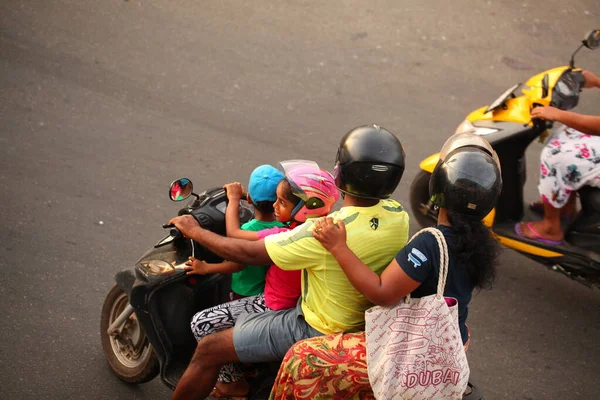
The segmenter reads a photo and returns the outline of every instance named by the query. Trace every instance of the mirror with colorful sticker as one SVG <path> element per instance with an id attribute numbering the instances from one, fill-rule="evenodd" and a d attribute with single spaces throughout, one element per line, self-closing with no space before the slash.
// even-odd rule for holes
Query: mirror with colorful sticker
<path id="1" fill-rule="evenodd" d="M 180 201 L 184 200 L 189 197 L 192 193 L 193 189 L 193 185 L 191 180 L 187 178 L 181 178 L 173 182 L 170 186 L 169 196 L 172 201 Z"/>

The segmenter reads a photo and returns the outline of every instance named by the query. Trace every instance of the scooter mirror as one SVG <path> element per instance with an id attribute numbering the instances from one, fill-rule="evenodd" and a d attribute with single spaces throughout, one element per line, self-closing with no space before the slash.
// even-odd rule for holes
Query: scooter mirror
<path id="1" fill-rule="evenodd" d="M 192 193 L 193 189 L 193 185 L 191 180 L 187 178 L 181 178 L 173 182 L 170 186 L 169 196 L 172 201 L 180 201 L 184 200 L 189 197 Z"/>
<path id="2" fill-rule="evenodd" d="M 593 50 L 599 47 L 600 47 L 600 29 L 595 29 L 597 30 L 593 30 L 588 33 L 583 41 L 584 46 L 588 48 Z"/>

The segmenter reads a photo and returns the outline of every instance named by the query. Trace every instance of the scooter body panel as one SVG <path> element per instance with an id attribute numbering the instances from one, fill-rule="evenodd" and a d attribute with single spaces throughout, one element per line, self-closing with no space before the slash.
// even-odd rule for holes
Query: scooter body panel
<path id="1" fill-rule="evenodd" d="M 161 380 L 173 390 L 186 368 L 195 350 L 197 343 L 191 330 L 190 323 L 195 313 L 228 301 L 231 284 L 231 275 L 216 274 L 206 275 L 187 275 L 182 267 L 191 255 L 213 264 L 224 260 L 197 243 L 185 238 L 167 236 L 150 249 L 139 259 L 134 268 L 122 271 L 116 274 L 115 279 L 120 288 L 128 295 L 130 304 L 134 309 L 137 319 L 159 359 Z M 224 213 L 226 206 L 226 194 L 220 187 L 205 192 L 189 207 L 184 207 L 178 214 L 190 214 L 196 218 L 203 227 L 219 234 L 225 235 Z M 240 220 L 243 224 L 252 218 L 254 212 L 250 206 L 242 206 L 240 210 Z M 174 268 L 169 271 L 160 272 L 157 268 L 157 261 Z"/>

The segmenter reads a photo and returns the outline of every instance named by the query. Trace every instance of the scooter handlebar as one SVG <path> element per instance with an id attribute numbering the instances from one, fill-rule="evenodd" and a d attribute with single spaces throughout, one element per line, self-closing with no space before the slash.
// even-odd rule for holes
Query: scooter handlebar
<path id="1" fill-rule="evenodd" d="M 170 229 L 169 233 L 171 237 L 178 238 L 182 236 L 181 232 L 172 224 L 164 224 L 161 226 L 165 229 Z"/>

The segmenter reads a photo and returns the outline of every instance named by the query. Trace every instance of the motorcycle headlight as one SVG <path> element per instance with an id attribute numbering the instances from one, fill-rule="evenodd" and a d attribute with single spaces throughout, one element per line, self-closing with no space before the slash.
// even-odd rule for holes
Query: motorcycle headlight
<path id="1" fill-rule="evenodd" d="M 480 127 L 474 126 L 469 120 L 465 120 L 455 129 L 455 134 L 466 133 L 472 133 L 478 135 L 483 136 L 499 131 L 498 129 L 484 127 Z"/>
<path id="2" fill-rule="evenodd" d="M 557 83 L 554 90 L 565 96 L 571 96 L 576 94 L 575 87 L 574 89 L 573 85 L 567 80 L 560 79 Z"/>
<path id="3" fill-rule="evenodd" d="M 175 268 L 171 265 L 165 261 L 161 260 L 150 260 L 150 261 L 140 263 L 141 267 L 147 272 L 154 275 L 159 275 L 168 274 L 174 272 Z"/>

